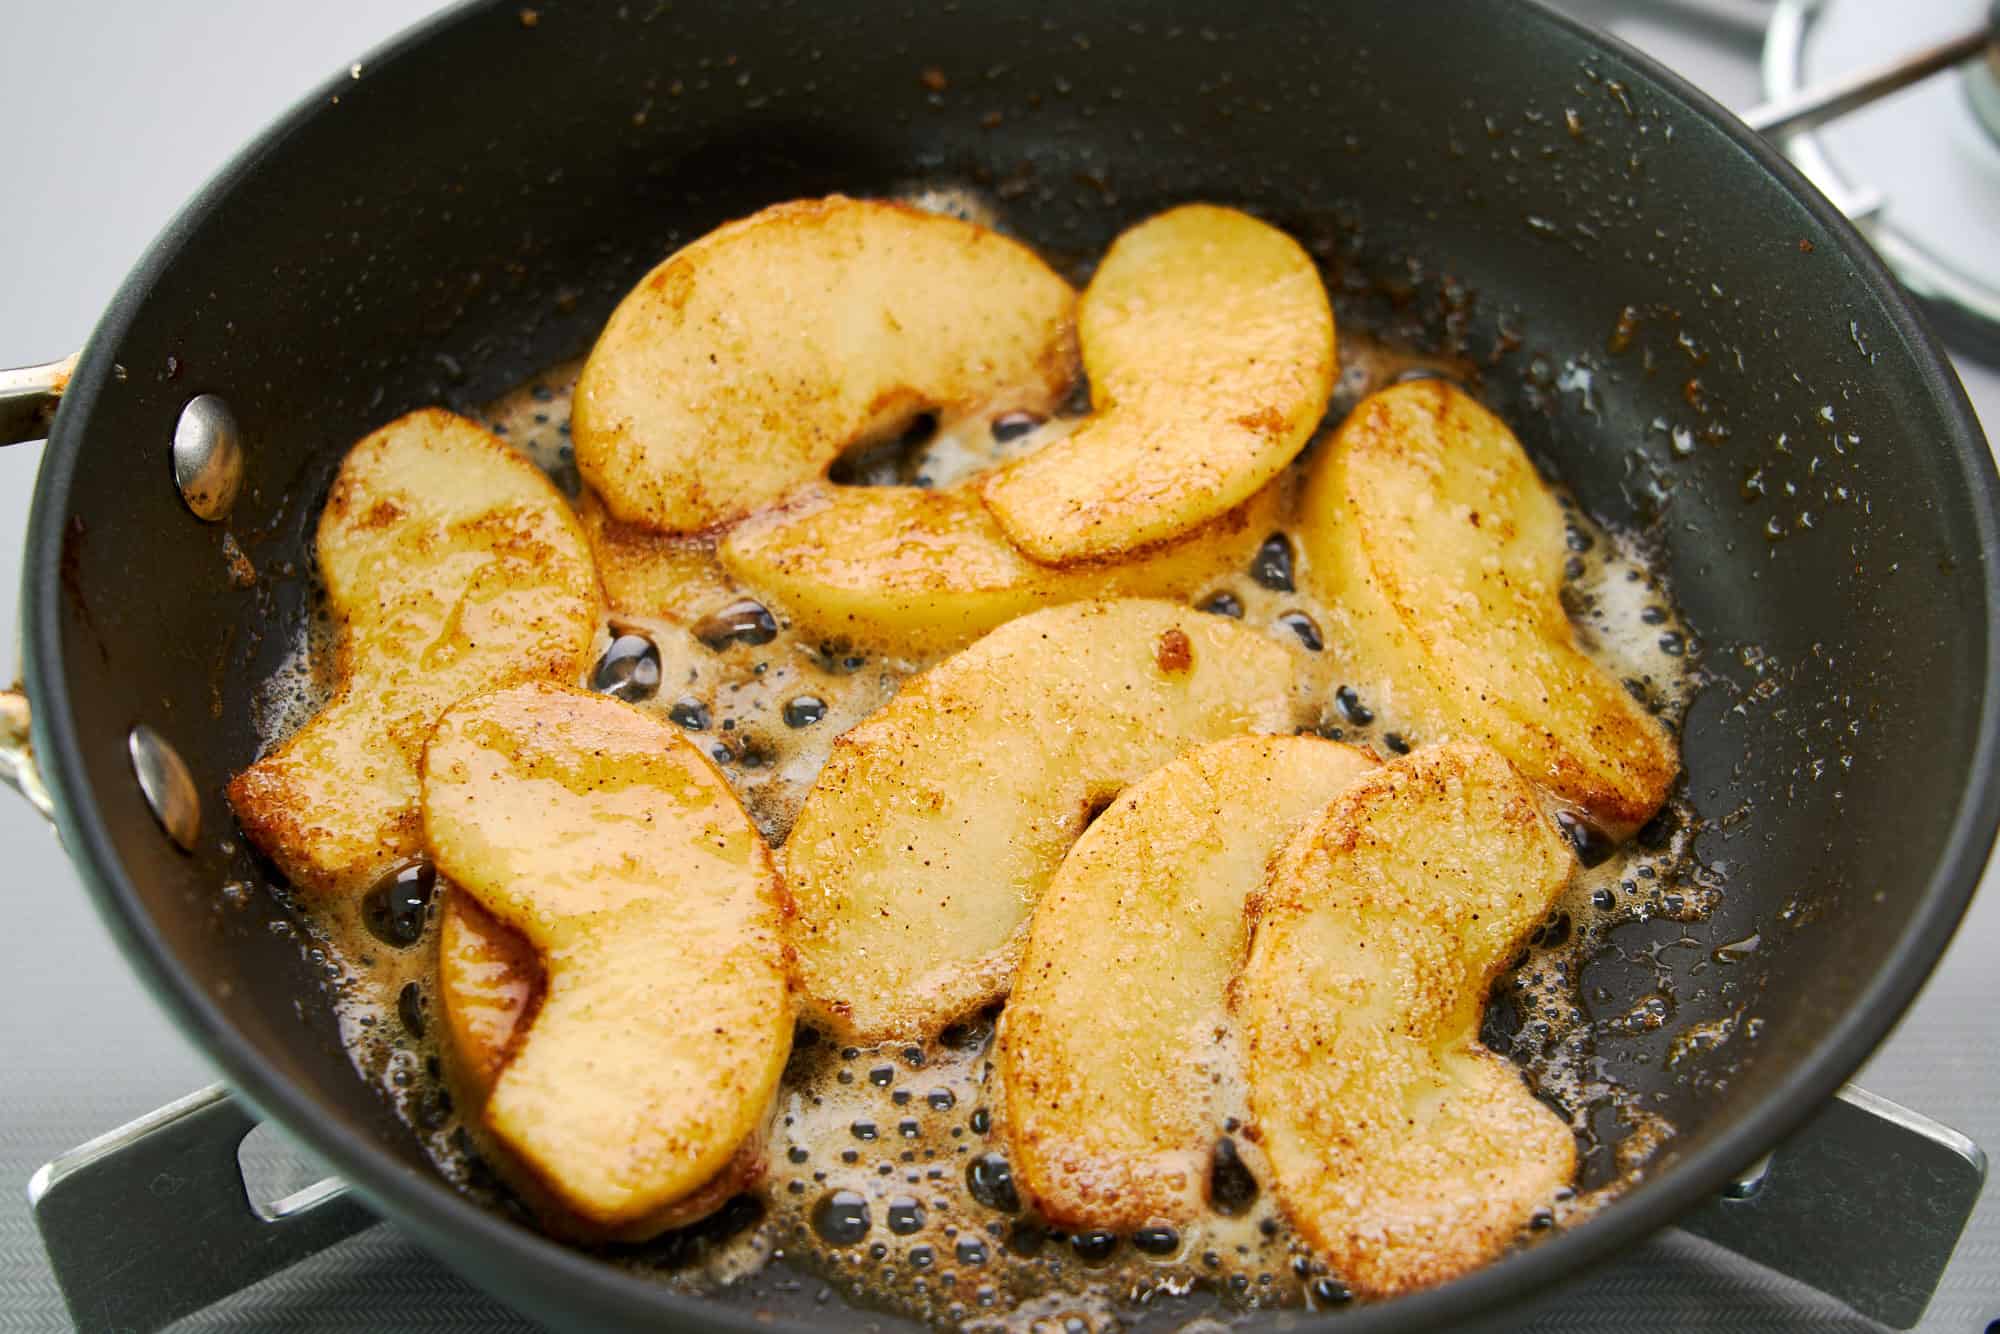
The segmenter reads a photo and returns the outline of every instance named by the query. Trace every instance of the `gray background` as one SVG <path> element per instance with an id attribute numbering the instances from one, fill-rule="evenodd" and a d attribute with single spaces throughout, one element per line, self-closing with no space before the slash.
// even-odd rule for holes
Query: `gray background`
<path id="1" fill-rule="evenodd" d="M 433 7 L 424 0 L 198 0 L 70 0 L 58 5 L 9 0 L 0 15 L 0 123 L 11 131 L 7 185 L 0 192 L 0 366 L 45 361 L 79 348 L 119 280 L 174 210 L 257 129 L 314 85 Z M 59 1152 L 212 1080 L 207 1066 L 152 1007 L 120 961 L 48 830 L 21 802 L 0 798 L 0 899 L 10 910 L 0 939 L 0 1331 L 53 1331 L 70 1327 L 26 1211 L 24 1188 L 32 1169 Z M 391 1228 L 382 1227 L 181 1325 L 181 1329 L 527 1329 L 527 1325 L 445 1272 Z M 1750 1269 L 1687 1237 L 1671 1233 L 1615 1267 L 1572 1286 L 1532 1326 L 1534 1330 L 1858 1330 L 1873 1328 L 1822 1299 Z M 1861 1077 L 1869 1088 L 1944 1120 L 2000 1152 L 2000 1078 L 1990 966 L 2000 939 L 2000 890 L 1989 885 L 1923 999 Z M 1569 0 L 1565 7 L 1653 51 L 1734 107 L 1756 101 L 1755 37 L 1741 20 L 1765 12 L 1757 0 Z M 1981 1334 L 2000 1314 L 2000 1191 L 1989 1190 L 1922 1329 Z M 0 450 L 0 627 L 16 623 L 18 561 L 39 446 Z M 1959 366 L 1990 433 L 2000 434 L 2000 374 L 1959 350 Z"/>

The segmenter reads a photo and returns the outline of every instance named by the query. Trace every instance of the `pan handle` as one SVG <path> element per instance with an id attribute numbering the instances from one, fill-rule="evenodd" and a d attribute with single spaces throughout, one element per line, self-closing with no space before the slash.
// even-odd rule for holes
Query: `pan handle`
<path id="1" fill-rule="evenodd" d="M 44 818 L 53 820 L 53 805 L 34 757 L 30 721 L 30 705 L 24 692 L 18 687 L 0 692 L 0 780 L 20 793 Z"/>
<path id="2" fill-rule="evenodd" d="M 331 1177 L 269 1204 L 252 1203 L 238 1162 L 239 1146 L 258 1121 L 217 1084 L 173 1103 L 70 1152 L 41 1168 L 30 1181 L 29 1198 L 48 1257 L 79 1334 L 147 1334 L 344 1240 L 378 1221 L 342 1183 Z"/>
<path id="3" fill-rule="evenodd" d="M 61 361 L 17 369 L 0 369 L 0 446 L 46 438 L 56 408 L 72 374 L 77 359 L 74 355 Z"/>
<path id="4" fill-rule="evenodd" d="M 1981 1192 L 1986 1172 L 1986 1156 L 1967 1136 L 1895 1103 L 1850 1084 L 1787 1141 L 1755 1163 L 1725 1191 L 1679 1220 L 1682 1228 L 1846 1303 L 1859 1313 L 1895 1329 L 1915 1327 L 1934 1294 Z"/>
<path id="5" fill-rule="evenodd" d="M 63 393 L 73 373 L 77 358 L 74 354 L 62 361 L 17 369 L 0 369 L 0 447 L 45 438 Z M 54 819 L 52 802 L 35 761 L 30 731 L 30 705 L 19 684 L 0 693 L 0 781 L 20 792 L 45 819 Z"/>

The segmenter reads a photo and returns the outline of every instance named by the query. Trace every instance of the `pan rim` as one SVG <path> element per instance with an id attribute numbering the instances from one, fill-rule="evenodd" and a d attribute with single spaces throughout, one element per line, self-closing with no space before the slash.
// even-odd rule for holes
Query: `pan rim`
<path id="1" fill-rule="evenodd" d="M 430 1251 L 502 1299 L 543 1315 L 598 1313 L 749 1331 L 809 1324 L 759 1321 L 750 1313 L 679 1294 L 485 1212 L 439 1178 L 409 1168 L 377 1140 L 323 1113 L 305 1090 L 276 1076 L 198 984 L 151 940 L 147 917 L 83 772 L 75 707 L 63 666 L 60 571 L 66 500 L 94 402 L 113 378 L 115 351 L 156 285 L 204 219 L 348 83 L 339 75 L 309 94 L 218 171 L 163 230 L 111 300 L 80 361 L 39 469 L 26 544 L 23 583 L 24 678 L 33 706 L 33 742 L 55 804 L 62 841 L 122 953 L 175 1023 L 219 1068 L 232 1089 L 323 1157 L 381 1214 L 412 1230 Z M 1964 477 L 1984 586 L 1986 679 L 1969 779 L 1924 886 L 1885 963 L 1851 1007 L 1796 1064 L 1782 1085 L 1691 1155 L 1628 1192 L 1589 1224 L 1507 1257 L 1443 1286 L 1325 1319 L 1351 1334 L 1461 1320 L 1527 1299 L 1661 1230 L 1808 1118 L 1880 1044 L 1929 977 L 1979 884 L 2000 819 L 2000 560 L 2000 478 L 1969 401 L 1920 313 L 1848 221 L 1776 150 L 1702 92 L 1643 53 L 1537 2 L 1515 9 L 1516 21 L 1545 24 L 1628 68 L 1677 113 L 1708 123 L 1773 179 L 1839 244 L 1857 287 L 1882 310 L 1951 428 L 1944 442 Z M 503 0 L 463 0 L 394 37 L 363 58 L 370 67 L 411 58 L 447 31 L 511 7 Z"/>

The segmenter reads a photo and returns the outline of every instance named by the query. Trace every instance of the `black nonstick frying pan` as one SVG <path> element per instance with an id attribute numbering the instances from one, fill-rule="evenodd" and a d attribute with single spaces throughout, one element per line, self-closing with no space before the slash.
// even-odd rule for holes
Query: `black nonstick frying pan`
<path id="1" fill-rule="evenodd" d="M 1673 975 L 1681 1004 L 1665 1027 L 1600 1040 L 1599 1059 L 1680 1128 L 1643 1183 L 1594 1220 L 1440 1289 L 1327 1319 L 1340 1330 L 1415 1329 L 1488 1318 L 1680 1217 L 1891 1319 L 1914 1318 L 1911 1268 L 1979 1185 L 1965 1146 L 1833 1093 L 1892 1025 L 1942 950 L 1975 885 L 1996 829 L 1996 480 L 1958 384 L 1906 302 L 1848 226 L 1760 141 L 1671 74 L 1536 7 L 1469 3 L 940 5 L 474 3 L 417 29 L 306 102 L 189 205 L 121 291 L 66 384 L 39 481 L 25 567 L 25 693 L 4 714 L 21 785 L 45 790 L 66 844 L 134 965 L 241 1097 L 323 1156 L 368 1205 L 523 1311 L 565 1328 L 752 1327 L 829 1315 L 765 1280 L 699 1301 L 478 1209 L 436 1178 L 415 1141 L 350 1067 L 303 951 L 269 895 L 228 907 L 217 887 L 254 874 L 220 792 L 257 749 L 247 703 L 308 612 L 310 532 L 341 451 L 365 430 L 422 403 L 470 405 L 587 346 L 617 297 L 666 250 L 777 198 L 950 180 L 992 191 L 1026 235 L 1057 256 L 1093 254 L 1129 220 L 1190 198 L 1245 205 L 1305 237 L 1323 258 L 1344 324 L 1459 346 L 1484 366 L 1485 395 L 1594 514 L 1653 534 L 1713 679 L 1689 713 L 1683 747 L 1702 863 L 1724 888 L 1703 939 L 1763 941 L 1724 977 L 1664 919 L 1632 925 L 1586 974 L 1610 1015 Z M 242 1112 L 198 1098 L 43 1178 L 38 1209 L 81 1323 L 104 1328 L 162 1317 L 345 1233 L 366 1216 L 350 1197 L 302 1199 L 275 1221 L 251 1216 L 232 1175 Z M 197 469 L 193 514 L 169 462 L 177 429 L 194 445 L 219 424 L 241 448 L 241 486 L 229 507 Z M 1812 1126 L 1726 1203 L 1715 1194 L 1810 1117 Z M 1713 1047 L 1675 1039 L 1726 1018 L 1736 1036 Z M 261 572 L 248 588 L 232 578 L 232 546 Z M 11 402 L 24 419 L 39 404 L 28 376 Z M 1845 1173 L 1839 1199 L 1797 1192 Z M 188 1184 L 170 1201 L 147 1187 L 164 1176 Z"/>

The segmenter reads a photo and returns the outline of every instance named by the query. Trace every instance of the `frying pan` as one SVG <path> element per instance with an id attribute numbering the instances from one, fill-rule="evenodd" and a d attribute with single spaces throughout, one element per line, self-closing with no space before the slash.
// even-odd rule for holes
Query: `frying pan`
<path id="1" fill-rule="evenodd" d="M 699 1300 L 483 1212 L 451 1190 L 342 1052 L 310 960 L 270 894 L 231 906 L 216 887 L 261 874 L 234 833 L 220 788 L 257 750 L 247 703 L 309 614 L 310 532 L 344 446 L 379 422 L 427 402 L 469 406 L 587 345 L 618 296 L 669 248 L 778 198 L 952 179 L 985 188 L 1052 255 L 1088 256 L 1131 219 L 1188 198 L 1241 204 L 1293 229 L 1323 258 L 1343 323 L 1461 347 L 1484 365 L 1483 392 L 1592 513 L 1652 535 L 1711 674 L 1682 738 L 1702 872 L 1723 891 L 1701 939 L 1764 941 L 1727 975 L 1670 920 L 1633 923 L 1585 971 L 1594 1014 L 1611 1015 L 1668 981 L 1680 1003 L 1666 1027 L 1598 1039 L 1598 1060 L 1679 1127 L 1642 1182 L 1595 1219 L 1442 1288 L 1338 1316 L 1341 1330 L 1421 1329 L 1491 1317 L 1678 1218 L 1806 1275 L 1889 1320 L 1915 1317 L 1883 1265 L 1920 1233 L 1946 1249 L 1979 1181 L 1976 1149 L 1862 1097 L 1827 1101 L 1895 1021 L 1944 947 L 1975 885 L 1996 828 L 1996 475 L 1968 404 L 1916 315 L 1842 218 L 1728 114 L 1646 59 L 1538 8 L 1460 3 L 1232 4 L 856 7 L 804 0 L 600 6 L 470 3 L 408 33 L 311 98 L 234 162 L 168 229 L 113 302 L 63 390 L 38 482 L 24 568 L 25 691 L 2 710 L 8 772 L 45 805 L 132 964 L 244 1102 L 315 1150 L 351 1185 L 255 1218 L 233 1173 L 245 1112 L 203 1094 L 54 1167 L 37 1181 L 39 1218 L 83 1325 L 155 1322 L 347 1232 L 372 1213 L 392 1218 L 475 1281 L 548 1323 L 579 1330 L 824 1323 L 828 1314 L 759 1281 Z M 240 494 L 220 522 L 198 519 L 176 488 L 169 449 L 191 398 L 223 401 L 242 462 Z M 58 375 L 22 375 L 0 389 L 14 435 L 37 431 Z M 1814 1196 L 1793 1158 L 1852 1173 L 1846 1197 Z M 1714 1194 L 1782 1141 L 1772 1165 L 1718 1204 Z M 1713 1045 L 1675 1041 L 1720 1020 L 1734 1036 Z M 260 572 L 249 588 L 231 580 L 231 544 Z"/>

